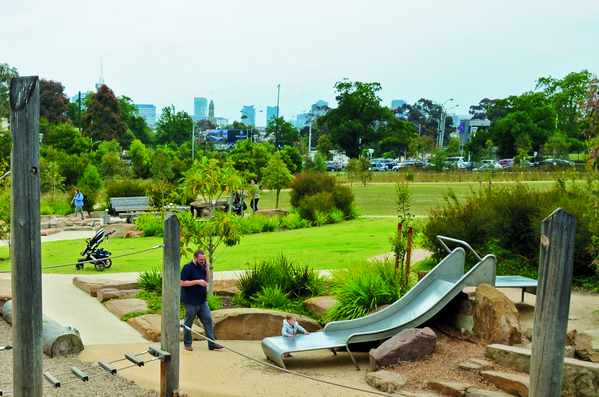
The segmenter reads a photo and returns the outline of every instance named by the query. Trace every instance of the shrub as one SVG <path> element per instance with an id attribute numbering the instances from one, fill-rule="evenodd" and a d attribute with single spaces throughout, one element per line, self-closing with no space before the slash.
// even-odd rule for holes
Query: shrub
<path id="1" fill-rule="evenodd" d="M 328 174 L 307 172 L 302 174 L 298 174 L 295 179 L 290 185 L 291 190 L 290 195 L 290 202 L 293 207 L 299 208 L 301 199 L 307 196 L 313 196 L 321 192 L 332 192 L 333 188 L 335 187 L 336 181 L 335 177 L 327 175 Z"/>
<path id="2" fill-rule="evenodd" d="M 146 184 L 142 181 L 134 179 L 124 179 L 122 180 L 114 181 L 107 184 L 106 193 L 109 198 L 116 197 L 131 197 L 146 196 Z"/>
<path id="3" fill-rule="evenodd" d="M 344 213 L 340 210 L 336 208 L 329 214 L 329 221 L 332 223 L 338 223 L 344 220 L 346 218 L 345 217 Z"/>
<path id="4" fill-rule="evenodd" d="M 344 269 L 334 270 L 330 282 L 331 294 L 339 301 L 327 314 L 328 320 L 344 320 L 362 317 L 380 306 L 394 303 L 410 289 L 417 281 L 418 266 L 411 267 L 410 278 L 407 287 L 404 283 L 405 274 L 401 272 L 396 272 L 394 264 L 390 259 L 383 261 L 364 261 L 355 263 Z"/>
<path id="5" fill-rule="evenodd" d="M 164 235 L 164 222 L 162 218 L 149 213 L 143 213 L 136 219 L 135 223 L 138 229 L 144 232 L 144 236 L 148 237 L 152 236 L 161 237 Z"/>
<path id="6" fill-rule="evenodd" d="M 314 222 L 313 222 L 315 226 L 320 226 L 324 224 L 328 221 L 329 217 L 330 216 L 326 213 L 318 210 L 314 210 L 313 212 Z"/>
<path id="7" fill-rule="evenodd" d="M 302 218 L 297 214 L 291 214 L 286 216 L 282 216 L 280 219 L 280 225 L 283 227 L 291 230 L 301 228 L 303 227 L 301 222 Z"/>
<path id="8" fill-rule="evenodd" d="M 317 213 L 327 215 L 333 211 L 334 207 L 334 202 L 331 193 L 325 192 L 320 192 L 314 195 L 302 197 L 299 204 L 298 212 L 301 217 L 314 223 L 316 223 L 316 219 Z"/>
<path id="9" fill-rule="evenodd" d="M 139 288 L 147 292 L 154 292 L 161 296 L 162 291 L 162 287 L 163 277 L 162 272 L 157 269 L 150 269 L 152 270 L 144 271 L 140 272 L 137 280 Z"/>
<path id="10" fill-rule="evenodd" d="M 211 311 L 215 310 L 219 310 L 222 306 L 222 299 L 220 296 L 216 295 L 207 295 L 207 302 L 209 307 Z"/>
<path id="11" fill-rule="evenodd" d="M 289 300 L 289 293 L 284 293 L 279 285 L 265 287 L 254 296 L 254 302 L 257 306 L 270 309 L 282 308 L 286 306 L 286 305 Z"/>

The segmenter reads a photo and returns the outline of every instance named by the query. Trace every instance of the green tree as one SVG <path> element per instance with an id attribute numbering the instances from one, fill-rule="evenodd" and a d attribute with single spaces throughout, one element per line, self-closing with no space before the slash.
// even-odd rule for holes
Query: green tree
<path id="1" fill-rule="evenodd" d="M 222 168 L 216 159 L 209 160 L 203 156 L 182 178 L 180 187 L 185 203 L 188 199 L 204 201 L 209 211 L 208 219 L 204 222 L 198 222 L 190 212 L 185 212 L 180 215 L 181 225 L 181 237 L 184 253 L 192 253 L 196 250 L 189 245 L 193 245 L 209 252 L 210 274 L 209 293 L 212 297 L 213 289 L 213 272 L 215 259 L 214 254 L 220 245 L 224 244 L 223 250 L 228 246 L 232 246 L 240 243 L 242 232 L 239 222 L 235 221 L 235 215 L 215 211 L 215 202 L 227 193 L 238 190 L 242 184 L 242 180 L 238 171 L 234 169 L 231 163 L 226 163 Z"/>
<path id="2" fill-rule="evenodd" d="M 282 159 L 287 167 L 288 170 L 292 173 L 298 173 L 302 172 L 303 159 L 298 149 L 294 146 L 285 146 L 285 147 L 282 153 Z"/>
<path id="3" fill-rule="evenodd" d="M 48 128 L 48 135 L 42 141 L 44 145 L 51 146 L 57 150 L 63 150 L 69 154 L 77 154 L 89 151 L 91 147 L 91 143 L 89 139 L 82 136 L 78 129 L 67 123 L 60 123 L 62 124 L 50 125 Z"/>
<path id="4" fill-rule="evenodd" d="M 532 148 L 532 141 L 526 132 L 518 135 L 516 139 L 515 146 L 516 151 L 518 154 L 514 158 L 514 162 L 517 164 L 522 164 L 528 161 L 528 154 Z"/>
<path id="5" fill-rule="evenodd" d="M 266 167 L 262 169 L 263 176 L 261 182 L 262 186 L 268 189 L 276 191 L 276 204 L 275 208 L 278 208 L 280 191 L 284 188 L 287 188 L 289 183 L 293 180 L 293 176 L 288 169 L 283 160 L 281 152 L 276 152 L 269 161 Z"/>
<path id="6" fill-rule="evenodd" d="M 553 158 L 564 159 L 568 159 L 570 146 L 567 139 L 565 135 L 561 133 L 554 133 L 547 141 L 543 148 L 543 152 L 544 156 Z"/>
<path id="7" fill-rule="evenodd" d="M 232 161 L 235 169 L 251 177 L 255 177 L 258 181 L 262 179 L 262 170 L 268 163 L 272 155 L 272 151 L 274 151 L 274 147 L 268 143 L 252 143 L 250 139 L 236 141 L 236 146 L 229 152 L 228 159 Z"/>
<path id="8" fill-rule="evenodd" d="M 78 186 L 83 187 L 89 188 L 95 195 L 101 190 L 103 186 L 103 182 L 99 175 L 98 168 L 92 164 L 88 164 L 85 169 L 83 176 L 78 182 Z"/>
<path id="9" fill-rule="evenodd" d="M 364 186 L 366 186 L 368 182 L 372 179 L 372 172 L 370 169 L 372 165 L 371 164 L 369 160 L 365 157 L 360 157 L 358 160 L 358 166 L 357 171 L 363 185 Z"/>
<path id="10" fill-rule="evenodd" d="M 314 171 L 323 173 L 326 172 L 326 163 L 325 159 L 321 154 L 320 152 L 317 152 L 314 157 Z"/>
<path id="11" fill-rule="evenodd" d="M 172 161 L 169 155 L 161 148 L 157 148 L 154 153 L 152 161 L 151 172 L 155 180 L 171 181 L 174 176 L 174 173 L 172 169 Z"/>
<path id="12" fill-rule="evenodd" d="M 348 157 L 358 157 L 363 147 L 367 147 L 372 143 L 376 143 L 383 137 L 376 127 L 382 120 L 390 120 L 393 116 L 391 110 L 380 105 L 381 100 L 376 94 L 382 89 L 379 83 L 372 83 L 352 82 L 345 79 L 336 83 L 334 87 L 337 93 L 336 99 L 339 106 L 317 119 L 318 126 L 326 124 L 330 132 L 330 137 L 333 143 L 339 145 Z"/>
<path id="13" fill-rule="evenodd" d="M 278 124 L 278 134 L 277 131 L 277 123 L 275 118 L 273 118 L 269 121 L 267 126 L 265 130 L 265 138 L 272 138 L 273 143 L 277 142 L 279 147 L 275 149 L 280 151 L 280 148 L 287 146 L 293 146 L 296 141 L 297 143 L 300 139 L 299 131 L 297 129 L 294 125 L 290 123 L 285 121 L 283 117 L 280 117 Z"/>
<path id="14" fill-rule="evenodd" d="M 333 150 L 333 146 L 328 136 L 329 135 L 321 135 L 317 142 L 316 149 L 326 161 L 330 160 L 332 155 L 331 152 Z"/>
<path id="15" fill-rule="evenodd" d="M 193 125 L 193 120 L 189 114 L 185 111 L 175 112 L 175 107 L 172 105 L 162 109 L 162 112 L 156 123 L 156 133 L 155 138 L 156 144 L 165 145 L 172 142 L 179 146 L 186 141 L 190 141 L 192 137 Z"/>
<path id="16" fill-rule="evenodd" d="M 109 179 L 122 174 L 123 162 L 118 155 L 113 152 L 105 152 L 101 159 L 100 167 L 99 171 L 103 178 Z"/>
<path id="17" fill-rule="evenodd" d="M 140 178 L 147 178 L 150 174 L 151 161 L 150 156 L 150 152 L 142 142 L 138 140 L 134 140 L 131 145 L 128 154 L 131 160 L 132 170 L 135 175 Z"/>
<path id="18" fill-rule="evenodd" d="M 379 127 L 380 131 L 383 136 L 382 140 L 379 143 L 379 149 L 382 151 L 391 151 L 395 154 L 392 158 L 396 158 L 408 151 L 412 139 L 418 136 L 417 130 L 412 123 L 393 117 L 384 121 Z"/>
<path id="19" fill-rule="evenodd" d="M 10 94 L 10 83 L 11 79 L 20 76 L 16 68 L 11 68 L 8 64 L 4 63 L 5 64 L 0 64 L 0 119 L 9 119 L 10 117 L 9 92 Z"/>
<path id="20" fill-rule="evenodd" d="M 62 191 L 64 188 L 64 182 L 66 178 L 60 174 L 59 164 L 56 162 L 45 162 L 41 177 L 41 183 L 44 191 L 48 191 L 48 190 L 52 192 L 53 201 L 57 200 L 56 199 L 56 190 Z"/>
<path id="21" fill-rule="evenodd" d="M 95 94 L 92 94 L 87 107 L 87 111 L 84 117 L 84 121 L 87 127 L 83 133 L 94 141 L 100 140 L 103 141 L 116 139 L 120 139 L 127 130 L 127 124 L 122 121 L 119 101 L 112 90 L 107 85 L 102 85 Z"/>
<path id="22" fill-rule="evenodd" d="M 413 138 L 411 142 L 408 147 L 408 157 L 413 158 L 419 158 L 423 160 L 427 159 L 434 149 L 435 147 L 435 142 L 432 136 L 418 136 Z"/>
<path id="23" fill-rule="evenodd" d="M 346 174 L 351 187 L 353 187 L 353 183 L 355 179 L 359 174 L 359 163 L 357 159 L 350 159 L 346 167 Z"/>

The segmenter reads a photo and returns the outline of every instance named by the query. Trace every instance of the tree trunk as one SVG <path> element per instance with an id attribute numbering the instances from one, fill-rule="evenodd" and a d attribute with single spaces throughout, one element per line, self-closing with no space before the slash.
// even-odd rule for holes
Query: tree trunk
<path id="1" fill-rule="evenodd" d="M 42 335 L 43 345 L 43 353 L 50 357 L 74 354 L 81 352 L 84 348 L 81 338 L 78 331 L 69 327 L 64 327 L 43 314 L 42 326 L 43 325 Z M 2 314 L 7 322 L 12 323 L 12 300 L 5 303 L 2 310 Z"/>

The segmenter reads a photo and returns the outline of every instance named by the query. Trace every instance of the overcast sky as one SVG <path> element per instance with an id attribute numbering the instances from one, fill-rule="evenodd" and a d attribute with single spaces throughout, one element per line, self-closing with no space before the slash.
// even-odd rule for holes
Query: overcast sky
<path id="1" fill-rule="evenodd" d="M 599 0 L 508 0 L 500 1 L 460 0 L 456 1 L 436 0 L 401 1 L 385 0 L 356 1 L 352 0 L 222 0 L 204 1 L 106 0 L 102 1 L 62 0 L 0 0 L 0 62 L 17 68 L 21 76 L 34 75 L 61 82 L 70 97 L 81 91 L 93 90 L 100 77 L 100 59 L 102 55 L 104 81 L 118 96 L 125 95 L 140 104 L 155 104 L 159 116 L 161 108 L 172 105 L 193 115 L 193 97 L 213 98 L 216 116 L 240 121 L 242 105 L 253 105 L 264 112 L 257 115 L 257 126 L 265 125 L 266 106 L 275 106 L 280 83 L 280 112 L 286 119 L 308 110 L 313 103 L 321 99 L 336 107 L 334 84 L 344 78 L 354 81 L 381 83 L 383 90 L 378 94 L 387 107 L 394 98 L 413 103 L 423 97 L 441 103 L 454 98 L 447 106 L 460 105 L 449 113 L 467 114 L 469 106 L 485 98 L 500 98 L 533 90 L 538 77 L 560 77 L 585 69 L 599 74 Z"/>

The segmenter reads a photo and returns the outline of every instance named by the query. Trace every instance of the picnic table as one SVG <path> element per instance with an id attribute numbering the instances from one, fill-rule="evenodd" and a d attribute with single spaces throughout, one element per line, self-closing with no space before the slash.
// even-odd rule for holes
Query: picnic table
<path id="1" fill-rule="evenodd" d="M 190 206 L 192 213 L 195 217 L 207 217 L 209 213 L 209 208 L 210 206 L 208 202 L 204 201 L 195 201 L 190 204 Z M 228 200 L 211 200 L 215 207 L 215 210 L 221 210 L 225 211 L 228 210 L 230 204 Z"/>

